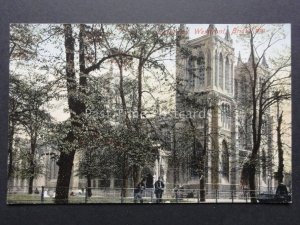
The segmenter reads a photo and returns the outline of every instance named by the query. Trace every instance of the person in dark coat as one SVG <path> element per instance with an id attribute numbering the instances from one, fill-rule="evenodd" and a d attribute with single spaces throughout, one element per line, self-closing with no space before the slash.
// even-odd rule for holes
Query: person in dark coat
<path id="1" fill-rule="evenodd" d="M 136 202 L 140 201 L 140 203 L 143 203 L 143 197 L 142 199 L 143 192 L 145 189 L 145 179 L 144 179 L 135 187 L 134 192 L 134 203 L 138 203 Z"/>
<path id="2" fill-rule="evenodd" d="M 156 203 L 161 203 L 162 201 L 162 193 L 163 195 L 165 185 L 164 184 L 161 177 L 159 177 L 159 179 L 155 182 L 154 186 L 155 188 L 155 192 L 154 192 L 156 196 Z"/>
<path id="3" fill-rule="evenodd" d="M 36 188 L 34 192 L 35 194 L 39 194 L 39 192 L 37 188 Z"/>

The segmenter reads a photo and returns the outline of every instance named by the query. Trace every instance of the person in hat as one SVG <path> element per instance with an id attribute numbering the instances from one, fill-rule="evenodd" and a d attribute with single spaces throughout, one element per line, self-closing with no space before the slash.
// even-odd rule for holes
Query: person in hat
<path id="1" fill-rule="evenodd" d="M 156 200 L 157 203 L 161 203 L 162 201 L 162 193 L 163 195 L 165 185 L 164 184 L 162 180 L 162 177 L 159 177 L 157 181 L 156 181 L 154 185 L 155 189 Z"/>

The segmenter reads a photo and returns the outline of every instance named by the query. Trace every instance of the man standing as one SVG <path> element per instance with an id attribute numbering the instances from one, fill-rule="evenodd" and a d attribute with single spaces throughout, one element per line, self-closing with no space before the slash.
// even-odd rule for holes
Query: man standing
<path id="1" fill-rule="evenodd" d="M 154 185 L 155 189 L 156 201 L 157 203 L 161 203 L 162 201 L 162 196 L 164 189 L 165 186 L 163 182 L 161 177 L 159 177 L 157 181 L 156 181 Z"/>
<path id="2" fill-rule="evenodd" d="M 143 204 L 143 200 L 142 196 L 143 192 L 145 189 L 145 179 L 142 179 L 142 180 L 137 186 L 134 190 L 134 203 L 138 203 L 139 200 L 141 204 L 142 202 Z"/>

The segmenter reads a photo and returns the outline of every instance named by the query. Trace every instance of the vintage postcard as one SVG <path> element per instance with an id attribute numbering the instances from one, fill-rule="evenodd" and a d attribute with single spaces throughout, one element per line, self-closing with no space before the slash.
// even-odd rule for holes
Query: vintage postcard
<path id="1" fill-rule="evenodd" d="M 10 24 L 9 136 L 8 153 L 8 177 L 7 204 L 82 204 L 121 203 L 125 204 L 208 203 L 292 203 L 291 140 L 291 24 L 100 24 Z"/>

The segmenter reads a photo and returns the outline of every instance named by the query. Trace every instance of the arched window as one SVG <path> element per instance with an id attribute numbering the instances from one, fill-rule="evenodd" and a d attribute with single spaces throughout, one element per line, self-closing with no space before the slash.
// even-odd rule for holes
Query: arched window
<path id="1" fill-rule="evenodd" d="M 147 167 L 144 167 L 141 171 L 141 177 L 142 177 L 146 179 L 146 188 L 153 188 L 153 182 L 154 184 L 153 176 L 153 172 L 151 168 L 150 170 L 150 168 L 146 166 Z"/>
<path id="2" fill-rule="evenodd" d="M 208 49 L 207 56 L 207 86 L 210 86 L 211 84 L 211 77 L 212 77 L 211 75 L 212 71 L 211 62 L 211 54 L 209 50 Z"/>
<path id="3" fill-rule="evenodd" d="M 247 100 L 248 94 L 247 96 L 248 90 L 248 86 L 249 86 L 245 77 L 246 76 L 242 76 L 241 78 L 240 85 L 240 90 L 239 88 L 240 94 L 239 92 L 240 96 L 240 100 L 243 102 L 246 102 Z"/>
<path id="4" fill-rule="evenodd" d="M 222 127 L 226 129 L 230 129 L 231 123 L 231 112 L 230 105 L 225 103 L 224 102 L 221 106 L 221 119 Z"/>
<path id="5" fill-rule="evenodd" d="M 230 129 L 231 123 L 231 112 L 230 105 L 227 104 L 226 107 L 226 128 L 229 129 Z"/>
<path id="6" fill-rule="evenodd" d="M 229 65 L 229 61 L 228 57 L 226 57 L 225 66 L 225 90 L 228 92 L 230 92 L 230 81 L 229 72 L 230 68 Z"/>
<path id="7" fill-rule="evenodd" d="M 246 138 L 244 128 L 241 126 L 239 126 L 238 129 L 238 142 L 241 149 L 245 149 L 246 147 Z"/>
<path id="8" fill-rule="evenodd" d="M 222 167 L 221 165 L 222 172 L 222 176 L 225 180 L 229 181 L 229 153 L 227 144 L 225 140 L 223 140 L 222 145 L 222 153 L 221 157 L 222 159 Z"/>
<path id="9" fill-rule="evenodd" d="M 223 65 L 223 58 L 222 53 L 220 53 L 219 62 L 219 86 L 222 90 L 223 88 L 224 81 L 223 83 L 224 76 Z"/>
<path id="10" fill-rule="evenodd" d="M 201 52 L 200 52 L 198 57 L 197 59 L 198 75 L 197 73 L 198 85 L 200 85 L 195 88 L 200 88 L 204 86 L 205 84 L 205 58 L 203 53 Z"/>
<path id="11" fill-rule="evenodd" d="M 224 127 L 225 119 L 225 109 L 224 102 L 221 106 L 221 121 L 222 127 Z"/>
<path id="12" fill-rule="evenodd" d="M 267 178 L 267 162 L 266 153 L 264 149 L 262 149 L 262 154 L 261 159 L 262 163 L 261 161 L 262 173 L 262 177 L 265 182 L 266 182 Z"/>
<path id="13" fill-rule="evenodd" d="M 215 54 L 215 85 L 217 88 L 218 84 L 218 54 L 216 49 Z"/>
<path id="14" fill-rule="evenodd" d="M 188 74 L 187 83 L 188 89 L 192 89 L 194 86 L 194 59 L 191 55 L 191 57 L 189 57 L 188 62 Z"/>

